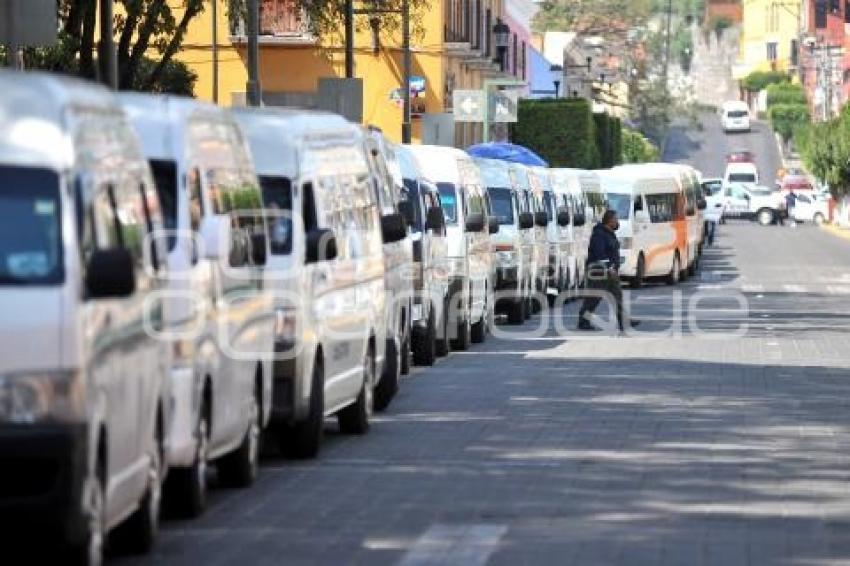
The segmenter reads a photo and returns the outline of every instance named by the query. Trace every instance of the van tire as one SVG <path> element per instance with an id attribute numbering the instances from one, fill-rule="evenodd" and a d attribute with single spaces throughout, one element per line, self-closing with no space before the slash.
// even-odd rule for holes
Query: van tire
<path id="1" fill-rule="evenodd" d="M 680 280 L 681 270 L 681 263 L 678 251 L 674 256 L 673 263 L 671 267 L 671 270 L 667 276 L 666 281 L 668 285 L 674 285 L 678 284 Z"/>
<path id="2" fill-rule="evenodd" d="M 148 485 L 137 509 L 116 532 L 116 536 L 121 543 L 121 546 L 133 553 L 141 554 L 149 552 L 153 548 L 159 527 L 162 498 L 162 479 L 163 475 L 162 466 L 163 455 L 162 446 L 162 435 L 157 424 L 157 432 L 154 438 L 154 448 L 150 456 L 147 474 Z"/>
<path id="3" fill-rule="evenodd" d="M 401 364 L 400 371 L 402 375 L 407 375 L 410 373 L 411 365 L 411 339 L 412 330 L 409 323 L 406 323 L 404 330 L 404 340 L 402 344 L 401 358 Z M 406 316 L 406 322 L 409 320 Z"/>
<path id="4" fill-rule="evenodd" d="M 302 421 L 289 425 L 282 425 L 279 438 L 281 451 L 288 457 L 299 459 L 312 459 L 317 457 L 322 443 L 324 423 L 324 373 L 321 358 L 317 356 L 313 366 L 311 381 L 310 399 L 307 418 Z"/>
<path id="5" fill-rule="evenodd" d="M 103 456 L 99 455 L 95 469 L 85 481 L 82 497 L 88 502 L 85 513 L 81 518 L 84 524 L 85 531 L 80 540 L 71 542 L 68 549 L 71 563 L 77 566 L 99 566 L 103 564 L 105 551 L 107 544 L 107 537 L 105 516 L 106 506 L 106 497 L 104 473 L 105 463 L 100 461 Z"/>
<path id="6" fill-rule="evenodd" d="M 478 322 L 473 324 L 471 328 L 470 339 L 472 343 L 479 344 L 485 342 L 487 331 L 487 318 L 488 316 L 486 306 L 481 318 Z"/>
<path id="7" fill-rule="evenodd" d="M 457 334 L 456 338 L 452 340 L 452 349 L 459 351 L 464 351 L 469 349 L 470 345 L 471 326 L 468 318 L 463 318 L 457 325 Z"/>
<path id="8" fill-rule="evenodd" d="M 437 357 L 444 357 L 449 354 L 451 347 L 449 336 L 448 308 L 445 304 L 442 310 L 441 325 L 441 336 L 437 336 L 435 346 L 435 352 Z"/>
<path id="9" fill-rule="evenodd" d="M 635 289 L 639 289 L 643 287 L 645 283 L 645 275 L 646 271 L 645 262 L 645 256 L 641 253 L 638 258 L 637 262 L 635 275 L 631 282 L 631 287 Z"/>
<path id="10" fill-rule="evenodd" d="M 520 298 L 513 301 L 510 305 L 508 312 L 508 322 L 512 325 L 522 325 L 525 321 L 526 317 L 525 300 L 524 298 Z"/>
<path id="11" fill-rule="evenodd" d="M 691 277 L 696 276 L 699 269 L 700 255 L 697 255 L 694 260 L 690 265 L 687 270 L 687 275 Z"/>
<path id="12" fill-rule="evenodd" d="M 764 226 L 768 226 L 773 224 L 776 220 L 776 215 L 773 210 L 767 208 L 763 208 L 758 211 L 756 215 L 757 220 L 760 225 Z"/>
<path id="13" fill-rule="evenodd" d="M 398 391 L 399 387 L 399 379 L 402 362 L 401 361 L 404 355 L 403 348 L 399 349 L 394 339 L 387 342 L 387 362 L 385 369 L 381 378 L 374 388 L 374 409 L 381 412 L 387 408 Z M 398 340 L 404 340 L 400 336 Z"/>
<path id="14" fill-rule="evenodd" d="M 219 476 L 223 484 L 234 487 L 248 487 L 254 482 L 257 476 L 259 459 L 260 425 L 261 418 L 260 409 L 259 390 L 255 385 L 255 392 L 252 396 L 251 411 L 251 420 L 242 442 L 236 450 L 225 456 L 218 463 Z"/>
<path id="15" fill-rule="evenodd" d="M 209 416 L 206 399 L 201 408 L 196 434 L 197 440 L 195 459 L 190 467 L 183 469 L 177 468 L 170 470 L 166 485 L 167 493 L 166 500 L 170 502 L 180 516 L 184 518 L 193 518 L 199 516 L 206 507 L 207 495 L 207 478 L 209 442 Z"/>
<path id="16" fill-rule="evenodd" d="M 437 354 L 436 351 L 437 347 L 436 326 L 434 319 L 434 313 L 435 311 L 432 307 L 428 320 L 426 330 L 422 333 L 417 333 L 412 336 L 412 345 L 414 364 L 422 366 L 431 366 L 435 363 Z"/>
<path id="17" fill-rule="evenodd" d="M 368 431 L 374 407 L 374 384 L 375 362 L 373 349 L 371 345 L 367 349 L 363 370 L 364 376 L 359 394 L 354 403 L 340 410 L 337 415 L 340 431 L 347 434 L 364 434 Z"/>
<path id="18" fill-rule="evenodd" d="M 815 225 L 820 226 L 824 224 L 825 222 L 825 218 L 823 214 L 821 213 L 816 213 L 813 218 L 813 221 Z"/>

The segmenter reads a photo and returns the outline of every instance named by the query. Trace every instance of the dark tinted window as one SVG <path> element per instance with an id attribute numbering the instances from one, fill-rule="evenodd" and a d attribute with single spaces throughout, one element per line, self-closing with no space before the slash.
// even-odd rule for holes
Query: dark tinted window
<path id="1" fill-rule="evenodd" d="M 422 224 L 422 198 L 420 192 L 418 183 L 412 179 L 404 179 L 403 183 L 407 193 L 407 199 L 412 205 L 415 223 L 410 227 L 413 232 L 421 232 L 423 227 Z"/>
<path id="2" fill-rule="evenodd" d="M 456 225 L 458 221 L 458 215 L 457 211 L 458 203 L 458 197 L 456 189 L 454 185 L 450 183 L 438 183 L 437 185 L 441 198 L 441 206 L 444 212 L 446 224 L 452 225 Z"/>
<path id="3" fill-rule="evenodd" d="M 176 243 L 177 215 L 177 195 L 178 185 L 176 164 L 172 161 L 160 160 L 151 160 L 150 164 L 156 187 L 161 210 L 163 227 L 168 232 L 167 245 L 169 251 L 173 249 Z"/>
<path id="4" fill-rule="evenodd" d="M 728 176 L 728 181 L 732 183 L 736 182 L 741 183 L 756 183 L 756 175 L 749 173 L 733 173 Z"/>
<path id="5" fill-rule="evenodd" d="M 49 170 L 21 167 L 0 167 L 0 256 L 0 285 L 57 284 L 62 282 L 64 275 L 62 260 L 62 247 L 59 194 L 59 179 L 57 174 Z"/>
<path id="6" fill-rule="evenodd" d="M 619 219 L 624 220 L 629 220 L 631 216 L 632 202 L 631 195 L 611 193 L 608 196 L 608 208 L 616 211 Z"/>
<path id="7" fill-rule="evenodd" d="M 749 112 L 742 110 L 734 110 L 736 111 L 731 111 L 727 112 L 727 116 L 731 118 L 744 118 L 749 116 Z"/>
<path id="8" fill-rule="evenodd" d="M 510 225 L 514 223 L 513 198 L 512 191 L 507 188 L 489 188 L 488 193 L 490 198 L 491 210 L 491 215 L 497 219 L 500 225 Z"/>
<path id="9" fill-rule="evenodd" d="M 259 179 L 262 190 L 264 207 L 267 212 L 267 220 L 271 254 L 289 254 L 292 250 L 292 235 L 293 229 L 292 206 L 292 196 L 291 183 L 289 178 L 262 176 Z"/>

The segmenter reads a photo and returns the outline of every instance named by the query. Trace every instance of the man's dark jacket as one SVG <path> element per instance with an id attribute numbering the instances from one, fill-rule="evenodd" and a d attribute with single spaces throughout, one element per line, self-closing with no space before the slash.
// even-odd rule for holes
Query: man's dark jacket
<path id="1" fill-rule="evenodd" d="M 620 245 L 616 234 L 601 223 L 598 223 L 593 229 L 589 246 L 587 263 L 591 264 L 608 260 L 609 266 L 619 270 L 620 262 Z"/>

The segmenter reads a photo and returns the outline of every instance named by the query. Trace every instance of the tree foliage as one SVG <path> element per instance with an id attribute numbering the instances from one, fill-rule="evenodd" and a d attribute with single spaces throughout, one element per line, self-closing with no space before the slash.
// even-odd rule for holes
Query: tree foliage
<path id="1" fill-rule="evenodd" d="M 775 105 L 784 104 L 788 104 L 807 105 L 807 99 L 805 91 L 801 85 L 788 83 L 778 83 L 767 86 L 767 96 L 766 101 L 768 108 Z"/>
<path id="2" fill-rule="evenodd" d="M 622 161 L 625 163 L 642 163 L 659 161 L 660 153 L 657 147 L 639 132 L 629 129 L 623 128 L 622 133 Z"/>
<path id="3" fill-rule="evenodd" d="M 790 141 L 795 131 L 801 126 L 807 124 L 810 120 L 809 110 L 807 105 L 798 103 L 786 104 L 772 104 L 768 110 L 768 116 L 772 127 L 775 132 L 781 136 L 784 142 Z"/>
<path id="4" fill-rule="evenodd" d="M 579 30 L 586 35 L 603 35 L 641 25 L 649 18 L 651 9 L 651 0 L 546 0 L 541 5 L 541 9 L 534 18 L 533 26 L 538 31 L 560 31 Z"/>
<path id="5" fill-rule="evenodd" d="M 754 71 L 742 80 L 741 86 L 749 92 L 756 93 L 765 89 L 770 85 L 788 82 L 790 79 L 787 73 L 775 71 Z"/>
<path id="6" fill-rule="evenodd" d="M 850 107 L 845 107 L 840 116 L 832 120 L 799 127 L 795 133 L 795 141 L 807 169 L 820 180 L 828 184 L 833 195 L 837 197 L 850 194 Z"/>

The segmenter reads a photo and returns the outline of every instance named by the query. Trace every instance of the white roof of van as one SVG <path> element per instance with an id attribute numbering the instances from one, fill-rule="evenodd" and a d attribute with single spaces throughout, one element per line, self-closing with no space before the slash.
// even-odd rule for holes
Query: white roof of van
<path id="1" fill-rule="evenodd" d="M 511 173 L 511 168 L 509 163 L 502 160 L 479 158 L 475 157 L 473 160 L 480 170 L 481 178 L 485 188 L 512 188 Z"/>
<path id="2" fill-rule="evenodd" d="M 421 145 L 406 145 L 416 159 L 424 175 L 435 183 L 447 182 L 456 184 L 460 183 L 460 173 L 457 163 L 461 160 L 472 160 L 467 154 L 459 149 L 443 146 Z"/>
<path id="3" fill-rule="evenodd" d="M 337 114 L 304 110 L 277 108 L 235 108 L 233 114 L 246 136 L 258 175 L 279 176 L 294 179 L 301 173 L 298 169 L 298 153 L 301 149 L 306 138 L 313 138 L 349 137 L 353 139 L 360 139 L 363 133 L 358 127 Z"/>
<path id="4" fill-rule="evenodd" d="M 673 176 L 649 169 L 636 174 L 641 170 L 625 167 L 599 171 L 600 180 L 602 188 L 605 192 L 624 193 L 633 193 L 638 187 L 645 193 L 669 193 L 671 185 L 677 193 L 682 190 Z"/>
<path id="5" fill-rule="evenodd" d="M 0 69 L 0 162 L 12 162 L 24 164 L 47 166 L 60 169 L 72 166 L 74 161 L 72 142 L 66 130 L 65 112 L 69 107 L 86 108 L 95 108 L 104 113 L 122 113 L 114 95 L 103 87 L 94 83 L 47 73 L 13 71 Z"/>

